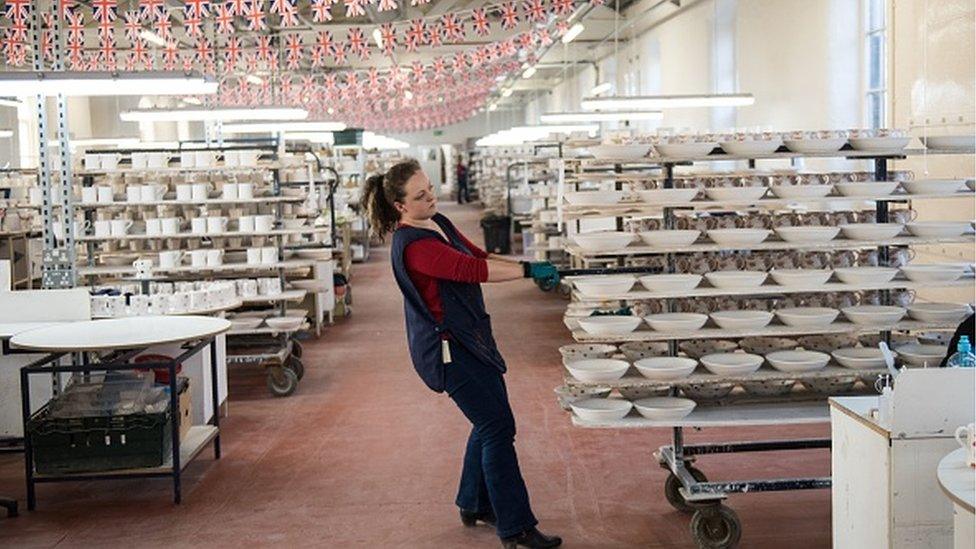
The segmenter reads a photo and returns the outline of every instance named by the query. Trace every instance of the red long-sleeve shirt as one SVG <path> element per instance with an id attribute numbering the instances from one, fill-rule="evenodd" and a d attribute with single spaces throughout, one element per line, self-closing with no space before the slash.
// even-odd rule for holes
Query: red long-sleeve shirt
<path id="1" fill-rule="evenodd" d="M 418 240 L 408 245 L 404 253 L 404 262 L 409 276 L 437 322 L 442 322 L 444 314 L 438 286 L 438 280 L 448 280 L 457 282 L 476 283 L 486 282 L 488 278 L 487 253 L 469 241 L 465 236 L 458 232 L 460 238 L 465 247 L 469 249 L 473 255 L 468 255 L 460 252 L 440 239 L 435 237 Z"/>

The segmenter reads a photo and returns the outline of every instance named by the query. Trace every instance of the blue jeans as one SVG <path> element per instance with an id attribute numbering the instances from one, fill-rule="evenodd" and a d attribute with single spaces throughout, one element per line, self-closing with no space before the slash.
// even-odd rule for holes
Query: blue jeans
<path id="1" fill-rule="evenodd" d="M 538 523 L 531 510 L 527 490 L 520 472 L 514 445 L 515 424 L 502 374 L 496 368 L 482 363 L 455 341 L 450 341 L 452 362 L 446 365 L 446 391 L 473 426 L 467 445 L 456 503 L 462 509 L 477 512 L 493 511 L 497 519 L 497 532 L 500 537 L 514 536 Z"/>

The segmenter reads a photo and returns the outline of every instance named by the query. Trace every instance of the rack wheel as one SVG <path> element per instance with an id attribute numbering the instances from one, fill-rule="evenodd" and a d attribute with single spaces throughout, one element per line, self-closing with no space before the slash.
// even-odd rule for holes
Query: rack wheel
<path id="1" fill-rule="evenodd" d="M 684 498 L 679 491 L 682 485 L 677 476 L 670 472 L 666 480 L 664 488 L 667 501 L 677 510 L 684 513 L 689 513 L 693 512 L 697 509 L 689 504 Z M 703 472 L 691 466 L 687 466 L 686 468 L 695 480 L 701 482 L 707 482 L 707 478 Z"/>
<path id="2" fill-rule="evenodd" d="M 267 380 L 267 384 L 268 388 L 274 396 L 282 397 L 291 395 L 296 390 L 299 379 L 297 373 L 290 368 L 278 366 L 268 367 Z"/>
<path id="3" fill-rule="evenodd" d="M 305 369 L 302 361 L 294 354 L 288 358 L 284 367 L 295 372 L 299 381 L 304 377 Z"/>
<path id="4" fill-rule="evenodd" d="M 292 354 L 294 357 L 301 358 L 303 354 L 303 346 L 298 340 L 292 340 Z"/>
<path id="5" fill-rule="evenodd" d="M 691 533 L 698 547 L 704 549 L 726 549 L 736 547 L 741 537 L 741 523 L 736 513 L 727 506 L 719 504 L 697 510 L 692 517 L 690 524 Z"/>

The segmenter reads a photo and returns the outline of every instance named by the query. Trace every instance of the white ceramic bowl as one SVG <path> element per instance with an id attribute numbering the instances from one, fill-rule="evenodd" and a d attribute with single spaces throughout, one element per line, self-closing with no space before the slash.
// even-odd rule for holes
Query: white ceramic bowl
<path id="1" fill-rule="evenodd" d="M 758 287 L 762 285 L 769 274 L 763 271 L 717 271 L 704 274 L 706 278 L 713 287 L 724 289 L 741 289 Z"/>
<path id="2" fill-rule="evenodd" d="M 644 319 L 653 330 L 663 332 L 677 332 L 692 331 L 701 329 L 708 320 L 708 316 L 703 314 L 691 313 L 660 313 L 646 316 Z"/>
<path id="3" fill-rule="evenodd" d="M 583 206 L 590 206 L 611 205 L 619 203 L 626 195 L 626 191 L 582 191 L 578 192 L 569 192 L 564 194 L 567 202 L 572 205 Z"/>
<path id="4" fill-rule="evenodd" d="M 880 240 L 886 240 L 894 238 L 903 231 L 903 224 L 893 223 L 854 223 L 852 224 L 841 224 L 840 228 L 845 238 L 856 240 L 865 240 L 869 241 Z"/>
<path id="5" fill-rule="evenodd" d="M 847 138 L 810 139 L 784 140 L 784 143 L 791 151 L 801 153 L 825 153 L 839 151 L 847 142 Z"/>
<path id="6" fill-rule="evenodd" d="M 723 329 L 734 330 L 754 330 L 762 328 L 768 325 L 774 317 L 773 314 L 765 311 L 749 310 L 730 310 L 726 311 L 717 311 L 713 312 L 709 315 L 713 322 Z"/>
<path id="7" fill-rule="evenodd" d="M 753 373 L 760 368 L 764 360 L 762 356 L 744 353 L 718 353 L 704 356 L 701 359 L 701 363 L 712 373 L 718 375 L 744 375 Z"/>
<path id="8" fill-rule="evenodd" d="M 614 421 L 623 419 L 631 410 L 633 406 L 631 402 L 627 400 L 611 398 L 591 398 L 577 401 L 570 404 L 573 411 L 582 421 L 595 422 Z"/>
<path id="9" fill-rule="evenodd" d="M 294 330 L 300 327 L 305 321 L 305 317 L 291 316 L 286 316 L 282 317 L 272 317 L 265 319 L 265 322 L 269 328 L 286 331 L 290 330 Z"/>
<path id="10" fill-rule="evenodd" d="M 587 344 L 570 344 L 559 347 L 559 351 L 564 361 L 572 361 L 585 359 L 604 358 L 610 358 L 617 352 L 617 347 L 609 344 Z"/>
<path id="11" fill-rule="evenodd" d="M 611 359 L 582 359 L 565 363 L 565 367 L 575 379 L 584 382 L 605 382 L 614 381 L 620 379 L 629 368 L 631 363 L 623 360 Z"/>
<path id="12" fill-rule="evenodd" d="M 603 298 L 613 296 L 618 296 L 626 293 L 631 290 L 635 282 L 635 277 L 632 275 L 613 275 L 611 276 L 593 276 L 574 278 L 572 283 L 580 293 L 587 297 L 596 298 Z"/>
<path id="13" fill-rule="evenodd" d="M 641 239 L 648 246 L 664 248 L 681 247 L 685 247 L 694 243 L 701 235 L 701 231 L 695 230 L 659 230 L 655 231 L 646 231 L 638 233 Z"/>
<path id="14" fill-rule="evenodd" d="M 694 359 L 682 357 L 665 357 L 655 357 L 642 359 L 635 362 L 634 365 L 639 372 L 647 379 L 662 381 L 670 381 L 680 379 L 686 377 L 692 373 L 697 366 L 698 362 Z"/>
<path id="15" fill-rule="evenodd" d="M 573 235 L 573 240 L 580 248 L 589 253 L 603 253 L 617 251 L 627 247 L 634 240 L 634 234 L 627 232 L 602 232 L 579 234 Z"/>
<path id="16" fill-rule="evenodd" d="M 773 194 L 779 198 L 786 199 L 821 198 L 830 194 L 833 189 L 833 184 L 820 184 L 816 185 L 775 185 L 770 187 Z"/>
<path id="17" fill-rule="evenodd" d="M 665 396 L 667 397 L 652 397 L 638 400 L 634 402 L 634 406 L 640 415 L 648 419 L 658 421 L 678 421 L 686 417 L 693 411 L 696 406 L 696 402 L 691 399 L 676 397 Z"/>
<path id="18" fill-rule="evenodd" d="M 910 194 L 952 194 L 958 192 L 965 186 L 966 179 L 933 179 L 931 180 L 925 180 L 905 181 L 901 183 L 902 187 Z"/>
<path id="19" fill-rule="evenodd" d="M 868 137 L 866 138 L 850 138 L 850 144 L 855 150 L 868 151 L 898 151 L 904 149 L 912 139 L 909 137 Z"/>
<path id="20" fill-rule="evenodd" d="M 831 278 L 833 271 L 828 269 L 775 269 L 770 271 L 770 275 L 777 284 L 781 286 L 811 288 L 820 286 L 824 284 Z"/>
<path id="21" fill-rule="evenodd" d="M 638 159 L 647 155 L 651 149 L 651 145 L 647 144 L 619 145 L 613 144 L 603 144 L 601 145 L 586 147 L 595 158 L 602 159 Z"/>
<path id="22" fill-rule="evenodd" d="M 862 267 L 857 267 L 837 268 L 834 272 L 838 279 L 847 284 L 855 285 L 876 284 L 883 284 L 891 281 L 899 273 L 897 268 L 866 266 Z"/>
<path id="23" fill-rule="evenodd" d="M 894 324 L 901 320 L 907 312 L 904 308 L 895 306 L 875 305 L 861 305 L 843 308 L 842 311 L 847 319 L 856 324 L 863 325 L 889 325 Z"/>
<path id="24" fill-rule="evenodd" d="M 761 243 L 768 238 L 772 231 L 764 229 L 756 229 L 739 228 L 735 229 L 718 229 L 708 230 L 706 233 L 709 239 L 721 245 L 734 246 L 744 246 L 755 245 Z"/>
<path id="25" fill-rule="evenodd" d="M 830 360 L 830 355 L 821 352 L 801 350 L 788 350 L 786 351 L 779 351 L 768 354 L 765 358 L 775 369 L 785 372 L 795 373 L 816 371 L 824 368 Z"/>
<path id="26" fill-rule="evenodd" d="M 648 290 L 654 292 L 663 292 L 684 291 L 691 290 L 699 286 L 703 277 L 696 274 L 656 274 L 642 276 L 637 280 Z"/>
<path id="27" fill-rule="evenodd" d="M 738 156 L 761 155 L 770 154 L 776 151 L 784 142 L 780 139 L 774 139 L 770 140 L 759 140 L 737 141 L 722 142 L 721 146 L 728 154 Z"/>
<path id="28" fill-rule="evenodd" d="M 255 318 L 243 317 L 237 317 L 229 320 L 234 330 L 252 330 L 257 328 L 263 323 L 264 319 L 260 317 Z"/>
<path id="29" fill-rule="evenodd" d="M 886 367 L 884 357 L 880 349 L 872 347 L 848 347 L 834 350 L 831 354 L 836 361 L 843 366 L 852 369 L 874 369 Z"/>
<path id="30" fill-rule="evenodd" d="M 821 307 L 793 307 L 780 309 L 776 311 L 776 316 L 783 324 L 794 327 L 812 328 L 826 326 L 834 322 L 841 312 L 836 309 Z"/>
<path id="31" fill-rule="evenodd" d="M 959 279 L 965 274 L 966 266 L 963 264 L 926 264 L 924 265 L 908 265 L 901 267 L 902 274 L 908 279 L 915 282 L 951 282 Z"/>
<path id="32" fill-rule="evenodd" d="M 652 204 L 675 203 L 686 203 L 692 201 L 698 194 L 698 188 L 681 188 L 679 189 L 661 189 L 637 191 L 637 194 L 642 202 Z"/>
<path id="33" fill-rule="evenodd" d="M 900 183 L 896 181 L 870 181 L 866 182 L 857 182 L 837 183 L 835 186 L 841 195 L 849 197 L 867 197 L 886 196 L 891 194 L 898 187 Z"/>
<path id="34" fill-rule="evenodd" d="M 896 348 L 899 358 L 910 365 L 935 367 L 939 365 L 948 351 L 948 347 L 942 345 L 920 344 L 906 344 Z"/>
<path id="35" fill-rule="evenodd" d="M 671 158 L 697 158 L 706 156 L 713 150 L 718 147 L 718 143 L 714 142 L 702 142 L 698 143 L 688 143 L 658 144 L 653 146 L 660 156 Z"/>
<path id="36" fill-rule="evenodd" d="M 723 201 L 746 202 L 759 200 L 767 193 L 767 188 L 763 186 L 751 186 L 747 187 L 718 187 L 706 188 L 705 192 L 709 199 L 715 201 Z"/>
<path id="37" fill-rule="evenodd" d="M 951 136 L 931 136 L 921 139 L 927 148 L 938 150 L 968 150 L 973 148 L 976 141 L 976 136 L 972 135 L 955 135 Z"/>
<path id="38" fill-rule="evenodd" d="M 777 235 L 784 241 L 798 243 L 820 243 L 827 242 L 835 238 L 841 230 L 837 227 L 823 226 L 797 226 L 795 227 L 779 227 L 774 229 Z"/>
<path id="39" fill-rule="evenodd" d="M 914 319 L 925 322 L 942 323 L 955 323 L 961 321 L 972 312 L 968 304 L 948 303 L 931 302 L 929 303 L 914 303 L 908 307 L 909 316 Z"/>
<path id="40" fill-rule="evenodd" d="M 912 235 L 924 238 L 952 238 L 960 236 L 969 231 L 970 223 L 966 222 L 912 222 L 905 226 Z"/>
<path id="41" fill-rule="evenodd" d="M 591 335 L 598 336 L 615 336 L 624 335 L 634 331 L 641 324 L 642 318 L 635 316 L 623 316 L 616 315 L 612 316 L 595 316 L 580 318 L 578 321 L 579 327 Z"/>

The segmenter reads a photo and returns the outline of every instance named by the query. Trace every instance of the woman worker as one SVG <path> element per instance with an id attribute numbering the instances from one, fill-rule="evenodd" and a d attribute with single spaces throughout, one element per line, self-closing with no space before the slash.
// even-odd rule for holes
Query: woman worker
<path id="1" fill-rule="evenodd" d="M 381 236 L 393 231 L 391 257 L 394 276 L 404 298 L 408 346 L 415 369 L 431 390 L 447 393 L 473 426 L 466 448 L 457 500 L 463 525 L 474 526 L 478 520 L 495 526 L 504 547 L 550 548 L 561 545 L 561 538 L 540 533 L 530 506 L 527 490 L 519 469 L 514 444 L 515 422 L 502 375 L 507 367 L 495 344 L 489 316 L 485 309 L 480 283 L 508 281 L 531 276 L 538 281 L 552 281 L 559 275 L 548 263 L 520 263 L 486 253 L 466 239 L 445 216 L 438 213 L 433 187 L 416 160 L 409 160 L 393 165 L 387 173 L 368 178 L 364 197 L 373 231 Z"/>

